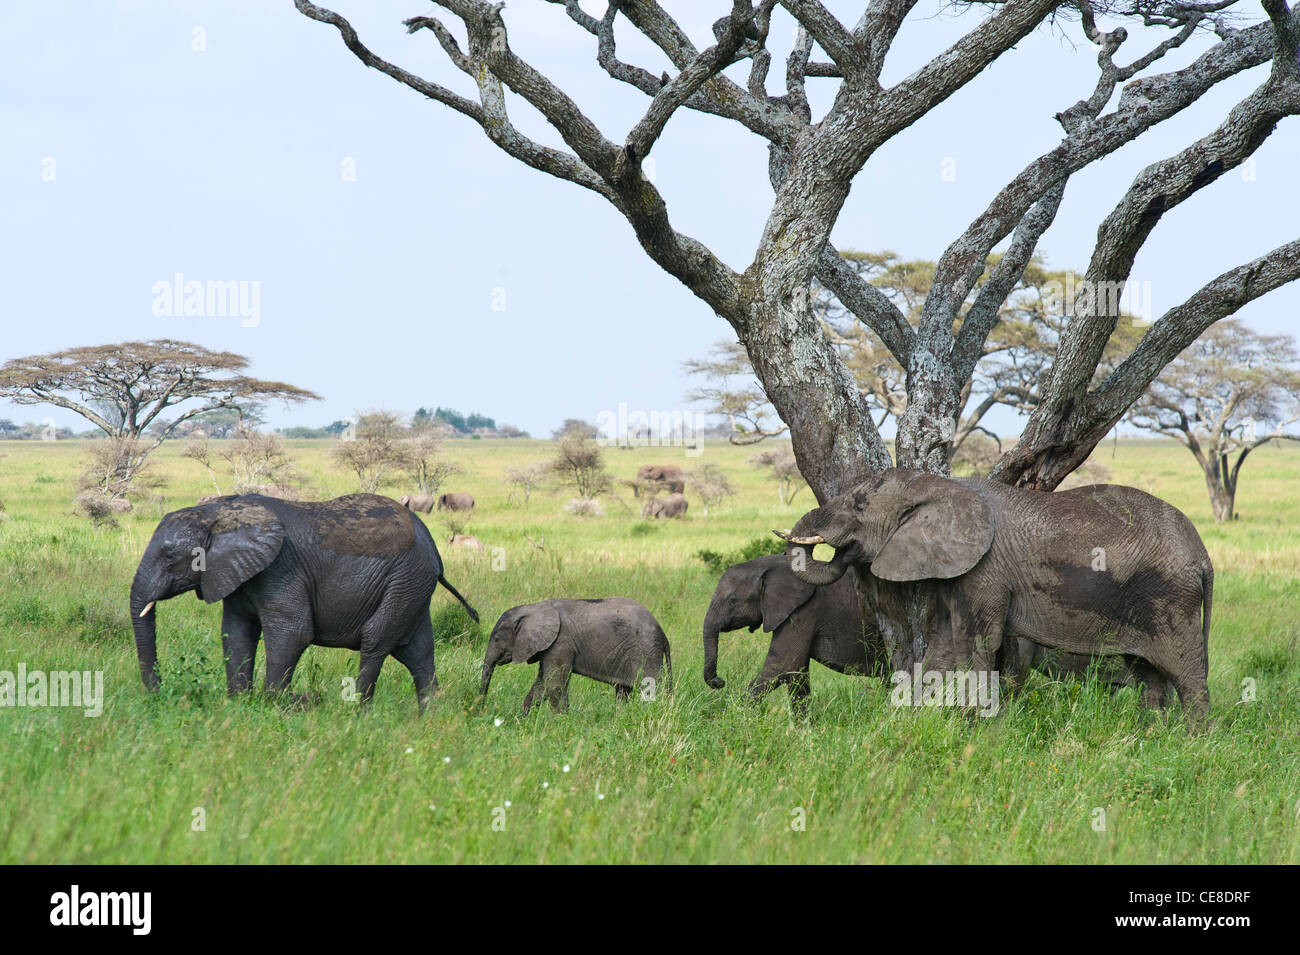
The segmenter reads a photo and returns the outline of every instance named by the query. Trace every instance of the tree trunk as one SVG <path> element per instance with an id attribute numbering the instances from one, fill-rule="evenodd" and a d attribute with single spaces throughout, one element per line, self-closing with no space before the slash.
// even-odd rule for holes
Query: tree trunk
<path id="1" fill-rule="evenodd" d="M 1226 477 L 1219 456 L 1215 455 L 1208 459 L 1205 469 L 1205 478 L 1215 520 L 1220 523 L 1236 519 L 1234 509 L 1236 488 L 1230 477 Z"/>

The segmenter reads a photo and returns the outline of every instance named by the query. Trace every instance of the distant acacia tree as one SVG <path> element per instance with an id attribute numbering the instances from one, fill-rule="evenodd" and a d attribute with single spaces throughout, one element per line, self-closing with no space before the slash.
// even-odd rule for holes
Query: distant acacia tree
<path id="1" fill-rule="evenodd" d="M 1139 427 L 1175 438 L 1192 452 L 1203 471 L 1216 522 L 1235 519 L 1234 505 L 1242 467 L 1249 453 L 1273 440 L 1300 440 L 1300 361 L 1294 339 L 1287 335 L 1267 336 L 1255 333 L 1235 318 L 1218 322 L 1162 372 L 1143 399 L 1133 408 L 1129 420 Z"/>
<path id="2" fill-rule="evenodd" d="M 356 474 L 359 490 L 363 493 L 377 493 L 381 487 L 392 482 L 409 464 L 409 454 L 405 442 L 407 432 L 398 413 L 385 411 L 359 412 L 354 427 L 331 449 L 331 455 L 337 464 Z"/>
<path id="3" fill-rule="evenodd" d="M 801 488 L 807 485 L 799 469 L 796 458 L 791 451 L 782 449 L 773 449 L 756 454 L 750 458 L 750 463 L 761 470 L 766 471 L 768 476 L 777 482 L 779 500 L 782 505 L 788 505 Z"/>
<path id="4" fill-rule="evenodd" d="M 703 464 L 685 473 L 691 491 L 702 500 L 703 512 L 707 518 L 711 506 L 716 506 L 725 498 L 735 493 L 727 473 L 716 464 Z"/>
<path id="5" fill-rule="evenodd" d="M 511 488 L 508 500 L 527 507 L 533 492 L 545 486 L 546 482 L 552 471 L 550 462 L 541 461 L 518 467 L 507 468 L 502 478 Z"/>
<path id="6" fill-rule="evenodd" d="M 428 418 L 414 417 L 398 451 L 404 453 L 403 469 L 414 483 L 419 493 L 436 495 L 447 479 L 464 471 L 463 467 L 440 456 L 442 437 L 434 421 Z"/>
<path id="7" fill-rule="evenodd" d="M 296 403 L 320 398 L 314 393 L 285 383 L 244 376 L 249 360 L 235 353 L 213 351 L 192 343 L 162 339 L 82 347 L 10 360 L 0 367 L 0 396 L 19 404 L 49 404 L 76 412 L 109 436 L 114 464 L 96 460 L 96 472 L 109 468 L 105 483 L 123 492 L 140 472 L 149 454 L 178 428 L 198 416 L 221 409 L 240 409 L 271 398 Z M 144 435 L 167 409 L 190 403 L 178 417 Z"/>
<path id="8" fill-rule="evenodd" d="M 192 401 L 192 406 L 155 433 L 155 446 L 187 421 L 214 410 L 244 408 L 273 398 L 292 403 L 320 399 L 315 393 L 285 383 L 254 378 L 241 373 L 250 365 L 247 358 L 231 352 L 216 352 L 192 343 L 164 339 L 74 348 L 42 355 L 13 359 L 0 366 L 0 396 L 17 404 L 51 404 L 80 414 L 110 437 L 140 439 L 165 410 Z"/>
<path id="9" fill-rule="evenodd" d="M 577 429 L 571 429 L 556 439 L 554 455 L 550 463 L 550 469 L 560 482 L 573 488 L 581 499 L 593 499 L 608 490 L 612 482 L 605 466 L 601 449 L 594 439 Z"/>
<path id="10" fill-rule="evenodd" d="M 599 434 L 598 427 L 582 419 L 568 418 L 557 428 L 552 431 L 552 439 L 558 441 L 570 435 L 575 435 L 585 438 L 596 438 Z"/>

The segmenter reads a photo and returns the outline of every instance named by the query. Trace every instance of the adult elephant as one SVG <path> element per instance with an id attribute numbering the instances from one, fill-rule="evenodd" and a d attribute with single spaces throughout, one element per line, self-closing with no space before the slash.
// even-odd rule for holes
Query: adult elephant
<path id="1" fill-rule="evenodd" d="M 436 499 L 432 494 L 417 493 L 413 494 L 404 495 L 399 499 L 399 503 L 411 510 L 423 513 L 431 513 L 435 507 Z"/>
<path id="2" fill-rule="evenodd" d="M 689 505 L 683 494 L 677 493 L 661 497 L 651 497 L 642 508 L 642 517 L 655 519 L 662 518 L 679 518 L 685 515 Z"/>
<path id="3" fill-rule="evenodd" d="M 795 575 L 786 556 L 776 554 L 730 566 L 719 581 L 704 620 L 705 683 L 718 690 L 727 684 L 718 676 L 719 634 L 745 628 L 752 632 L 760 626 L 773 637 L 763 666 L 748 688 L 757 699 L 780 685 L 789 686 L 792 707 L 803 708 L 810 694 L 809 662 L 814 660 L 837 672 L 886 677 L 889 673 L 889 654 L 874 620 L 864 619 L 852 575 L 847 573 L 826 587 L 816 587 Z M 1142 684 L 1147 702 L 1161 702 L 1166 691 L 1165 679 L 1139 660 L 1120 657 L 1092 658 L 1086 655 L 1063 653 L 1020 639 L 1013 654 L 1005 650 L 998 658 L 998 668 L 1009 685 L 1015 686 L 1030 668 L 1053 678 L 1065 676 L 1083 677 L 1092 666 L 1099 680 L 1114 689 Z"/>
<path id="4" fill-rule="evenodd" d="M 1182 702 L 1198 719 L 1208 713 L 1208 648 L 1213 586 L 1213 565 L 1193 525 L 1179 510 L 1135 488 L 1101 484 L 1053 493 L 1013 488 L 983 479 L 954 480 L 907 469 L 890 469 L 804 515 L 786 538 L 799 578 L 822 587 L 838 580 L 853 565 L 873 596 L 894 669 L 911 669 L 911 647 L 890 633 L 909 605 L 888 582 L 928 582 L 926 593 L 933 602 L 923 619 L 931 636 L 923 664 L 932 669 L 992 670 L 1001 653 L 1004 667 L 1014 672 L 1024 667 L 1017 659 L 1020 639 L 1074 655 L 1124 655 L 1152 679 L 1172 682 Z M 808 549 L 821 543 L 835 548 L 830 562 L 813 559 Z"/>
<path id="5" fill-rule="evenodd" d="M 438 510 L 463 511 L 472 511 L 475 505 L 475 500 L 470 494 L 462 492 L 456 493 L 445 493 L 438 496 L 436 505 Z"/>
<path id="6" fill-rule="evenodd" d="M 160 682 L 156 665 L 156 602 L 191 591 L 207 603 L 224 602 L 221 628 L 228 689 L 232 696 L 251 687 L 256 643 L 260 636 L 266 647 L 266 689 L 274 693 L 286 692 L 301 654 L 311 644 L 361 651 L 357 688 L 363 703 L 370 699 L 383 661 L 390 654 L 412 672 L 420 711 L 437 689 L 429 602 L 439 582 L 478 620 L 477 613 L 443 576 L 442 560 L 425 525 L 393 500 L 375 495 L 358 494 L 318 503 L 298 503 L 257 495 L 229 496 L 167 514 L 157 527 L 140 562 L 131 587 L 130 604 L 141 675 L 147 689 L 156 690 Z"/>
<path id="7" fill-rule="evenodd" d="M 792 708 L 804 709 L 811 691 L 809 667 L 812 659 L 837 672 L 885 676 L 888 658 L 880 635 L 873 622 L 865 625 L 851 574 L 820 588 L 797 578 L 784 554 L 758 558 L 728 567 L 719 581 L 703 623 L 704 681 L 715 690 L 726 686 L 717 672 L 719 633 L 747 628 L 751 633 L 760 626 L 772 636 L 764 664 L 747 689 L 752 696 L 759 699 L 781 684 L 789 687 Z"/>
<path id="8" fill-rule="evenodd" d="M 682 469 L 678 466 L 668 465 L 643 465 L 638 469 L 636 482 L 633 489 L 639 493 L 640 487 L 647 486 L 654 492 L 661 490 L 677 494 L 684 493 L 684 478 Z"/>

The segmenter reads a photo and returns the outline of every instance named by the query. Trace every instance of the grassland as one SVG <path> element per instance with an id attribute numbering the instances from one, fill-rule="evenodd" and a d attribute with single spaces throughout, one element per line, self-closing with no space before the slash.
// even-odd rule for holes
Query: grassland
<path id="1" fill-rule="evenodd" d="M 389 660 L 370 711 L 359 716 L 338 690 L 358 665 L 355 653 L 312 647 L 297 671 L 296 687 L 323 691 L 323 703 L 307 711 L 282 707 L 256 693 L 232 702 L 224 694 L 218 608 L 185 596 L 159 606 L 159 644 L 164 690 L 150 698 L 140 685 L 125 599 L 134 566 L 163 508 L 175 509 L 212 490 L 202 470 L 169 444 L 157 456 L 166 504 L 139 507 L 116 528 L 97 528 L 70 514 L 73 481 L 86 449 L 79 442 L 0 443 L 0 669 L 92 669 L 105 673 L 105 712 L 96 719 L 66 708 L 0 708 L 0 862 L 1124 862 L 1300 863 L 1300 448 L 1260 449 L 1245 467 L 1237 522 L 1215 526 L 1195 461 L 1172 443 L 1126 441 L 1097 453 L 1117 481 L 1150 490 L 1187 512 L 1200 529 L 1218 570 L 1210 677 L 1214 724 L 1202 735 L 1140 707 L 1131 689 L 1114 695 L 1092 682 L 1052 682 L 1038 675 L 991 720 L 970 720 L 947 710 L 891 709 L 886 688 L 814 666 L 811 718 L 792 719 L 782 690 L 755 707 L 742 694 L 767 648 L 761 633 L 723 635 L 721 671 L 730 685 L 714 692 L 701 681 L 700 623 L 717 577 L 694 555 L 703 548 L 727 552 L 792 521 L 814 502 L 806 490 L 782 508 L 773 485 L 746 464 L 749 450 L 710 444 L 702 459 L 680 460 L 681 450 L 608 451 L 617 478 L 648 462 L 720 463 L 739 492 L 705 518 L 696 500 L 685 520 L 651 526 L 613 500 L 600 518 L 564 515 L 565 494 L 536 495 L 528 507 L 508 506 L 502 469 L 547 456 L 545 442 L 465 441 L 448 444 L 448 456 L 468 469 L 452 489 L 472 492 L 480 503 L 466 529 L 503 557 L 444 551 L 449 577 L 481 611 L 477 627 L 445 593 L 433 598 L 441 697 L 417 719 L 410 676 Z M 635 597 L 653 610 L 672 640 L 678 687 L 669 698 L 617 708 L 610 688 L 575 677 L 568 714 L 517 715 L 534 667 L 500 669 L 485 705 L 477 702 L 477 671 L 490 625 L 507 607 L 549 596 Z M 355 489 L 328 461 L 325 442 L 299 442 L 292 449 L 311 486 L 327 496 Z M 1245 678 L 1255 681 L 1255 702 L 1240 702 Z M 432 514 L 435 540 L 449 532 Z"/>

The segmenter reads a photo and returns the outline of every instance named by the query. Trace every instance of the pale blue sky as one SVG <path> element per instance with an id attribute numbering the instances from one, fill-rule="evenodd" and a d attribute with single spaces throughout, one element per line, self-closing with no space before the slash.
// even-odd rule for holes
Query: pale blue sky
<path id="1" fill-rule="evenodd" d="M 3 218 L 3 358 L 92 343 L 171 336 L 248 355 L 254 374 L 314 389 L 326 400 L 288 411 L 272 407 L 271 424 L 321 424 L 372 406 L 404 411 L 435 404 L 478 411 L 545 436 L 561 419 L 617 408 L 682 409 L 681 363 L 730 333 L 729 326 L 644 256 L 626 223 L 599 198 L 521 166 L 495 149 L 472 122 L 361 66 L 330 28 L 299 16 L 288 1 L 57 3 L 11 4 L 0 40 L 0 214 Z M 907 257 L 935 258 L 1009 178 L 1061 138 L 1053 114 L 1090 92 L 1096 76 L 1095 52 L 1072 23 L 1065 34 L 1044 28 L 911 130 L 879 152 L 858 179 L 833 237 L 840 247 L 891 248 Z M 1157 315 L 1213 276 L 1295 237 L 1300 210 L 1294 175 L 1300 151 L 1300 122 L 1285 122 L 1257 154 L 1252 179 L 1234 171 L 1168 215 L 1137 260 L 1134 279 L 1149 283 Z M 704 241 L 736 269 L 749 262 L 770 203 L 765 148 L 756 138 L 719 120 L 681 112 L 654 151 L 655 173 L 676 227 Z M 1226 83 L 1205 101 L 1073 180 L 1060 215 L 1040 247 L 1054 267 L 1084 267 L 1100 221 L 1139 169 L 1211 130 L 1265 76 L 1266 66 Z M 595 64 L 591 39 L 542 0 L 510 0 L 505 13 L 513 47 L 569 89 L 611 138 L 620 139 L 645 107 L 641 94 L 608 80 Z M 422 0 L 348 0 L 335 4 L 378 54 L 470 95 L 468 79 L 450 68 L 431 34 L 407 36 L 400 20 L 433 11 Z M 260 322 L 154 315 L 152 285 L 179 272 L 188 279 L 260 282 Z M 892 50 L 884 80 L 896 81 L 972 26 L 979 15 L 939 16 L 936 0 L 922 0 Z M 1292 332 L 1300 309 L 1300 288 L 1289 286 L 1241 313 L 1260 330 Z M 711 42 L 708 25 L 731 6 L 724 0 L 666 3 L 701 44 Z M 0 404 L 0 416 L 86 427 L 70 413 Z M 625 26 L 620 55 L 659 70 L 662 65 Z M 514 116 L 524 130 L 555 143 L 540 119 L 516 101 Z M 1183 65 L 1210 41 L 1208 37 L 1165 59 L 1165 69 Z M 788 49 L 793 27 L 778 13 L 775 48 Z M 849 21 L 860 3 L 827 4 Z M 1136 35 L 1121 62 L 1147 49 Z M 948 157 L 956 161 L 956 181 L 940 176 Z M 504 289 L 505 311 L 493 311 L 495 289 Z M 822 103 L 832 81 L 812 81 Z M 355 182 L 342 175 L 347 160 L 355 161 Z"/>

